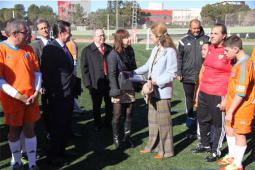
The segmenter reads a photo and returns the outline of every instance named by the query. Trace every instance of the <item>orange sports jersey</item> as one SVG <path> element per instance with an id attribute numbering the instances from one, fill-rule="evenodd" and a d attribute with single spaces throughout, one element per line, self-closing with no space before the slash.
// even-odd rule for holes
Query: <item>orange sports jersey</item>
<path id="1" fill-rule="evenodd" d="M 226 110 L 228 111 L 229 108 L 233 101 L 235 95 L 237 95 L 243 97 L 243 101 L 242 102 L 235 111 L 234 116 L 235 119 L 239 119 L 252 120 L 254 116 L 254 111 L 255 105 L 253 104 L 252 103 L 255 96 L 254 76 L 253 65 L 251 60 L 247 55 L 247 57 L 239 61 L 233 66 L 231 74 L 229 81 L 227 95 L 227 103 Z"/>
<path id="2" fill-rule="evenodd" d="M 34 86 L 34 73 L 35 71 L 39 71 L 39 64 L 37 59 L 34 54 L 33 49 L 28 45 L 24 45 L 20 48 L 16 48 L 12 46 L 5 41 L 4 41 L 0 43 L 0 77 L 2 78 L 13 87 L 22 94 L 29 96 L 33 95 L 34 91 L 35 91 Z M 1 96 L 3 108 L 5 110 L 12 102 L 13 98 L 2 92 L 1 91 Z"/>
<path id="3" fill-rule="evenodd" d="M 72 56 L 75 61 L 77 58 L 77 46 L 74 42 L 68 41 L 66 44 L 66 45 Z"/>

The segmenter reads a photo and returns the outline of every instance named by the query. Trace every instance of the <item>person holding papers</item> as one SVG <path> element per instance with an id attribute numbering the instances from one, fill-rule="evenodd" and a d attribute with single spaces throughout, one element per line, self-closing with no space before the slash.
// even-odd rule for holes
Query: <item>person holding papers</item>
<path id="1" fill-rule="evenodd" d="M 151 37 L 156 46 L 152 49 L 151 55 L 146 64 L 135 70 L 134 73 L 142 75 L 148 72 L 148 82 L 144 85 L 143 89 L 143 93 L 150 95 L 148 102 L 148 111 L 149 133 L 149 139 L 145 149 L 140 151 L 141 154 L 145 154 L 151 152 L 155 152 L 159 153 L 154 156 L 155 159 L 161 159 L 165 157 L 171 157 L 174 155 L 173 142 L 172 122 L 170 117 L 171 113 L 170 99 L 172 98 L 173 86 L 172 82 L 176 76 L 177 66 L 177 51 L 175 46 L 170 36 L 167 32 L 167 28 L 165 24 L 161 23 L 153 24 L 151 28 Z"/>

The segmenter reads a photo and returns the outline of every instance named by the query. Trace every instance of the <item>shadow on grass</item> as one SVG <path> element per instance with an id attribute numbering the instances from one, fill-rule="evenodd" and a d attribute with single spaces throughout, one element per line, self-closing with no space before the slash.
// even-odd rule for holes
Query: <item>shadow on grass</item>
<path id="1" fill-rule="evenodd" d="M 63 169 L 73 170 L 88 169 L 103 169 L 109 167 L 114 169 L 114 165 L 120 164 L 121 162 L 126 161 L 133 156 L 125 153 L 126 148 L 122 150 L 114 150 L 112 138 L 112 133 L 111 129 L 105 127 L 99 132 L 95 132 L 93 129 L 93 118 L 92 109 L 83 114 L 79 114 L 73 117 L 73 130 L 84 135 L 78 138 L 73 138 L 69 141 L 68 150 L 77 154 L 75 156 L 68 160 L 69 164 L 57 167 L 53 167 L 47 164 L 45 158 L 47 147 L 42 119 L 37 123 L 36 128 L 38 140 L 38 153 L 40 156 L 38 163 L 40 169 L 50 170 Z M 147 106 L 142 98 L 140 98 L 134 103 L 133 116 L 132 138 L 134 142 L 137 151 L 144 142 L 144 139 L 148 137 L 148 113 Z M 187 138 L 186 135 L 189 130 L 182 130 L 173 137 L 174 143 L 175 156 L 181 155 L 180 153 L 191 145 L 196 140 Z M 250 140 L 248 145 L 253 145 L 253 146 L 247 148 L 247 152 L 249 155 L 244 162 L 244 166 L 251 164 L 254 160 L 254 137 L 250 136 L 253 140 Z M 174 126 L 181 125 L 185 122 L 186 116 L 183 112 L 176 111 L 172 120 Z M 8 144 L 7 142 L 5 145 L 1 145 L 0 155 L 2 161 L 7 160 L 10 156 Z M 4 139 L 7 140 L 6 138 L 8 128 L 4 127 L 1 130 L 1 137 L 5 137 Z M 2 162 L 0 169 L 8 168 L 9 162 Z M 181 102 L 177 100 L 172 102 L 172 108 Z M 100 110 L 104 113 L 104 109 Z M 105 117 L 103 113 L 101 117 Z M 223 149 L 227 151 L 227 148 Z"/>
<path id="2" fill-rule="evenodd" d="M 127 159 L 128 157 L 128 155 L 121 150 L 114 150 L 102 149 L 104 150 L 96 151 L 88 155 L 85 160 L 69 166 L 66 168 L 64 169 L 69 170 L 74 170 L 87 169 L 96 170 L 100 170 L 108 166 L 113 166 Z"/>
<path id="3" fill-rule="evenodd" d="M 177 156 L 180 152 L 184 150 L 188 147 L 189 147 L 189 145 L 193 143 L 196 139 L 191 139 L 186 137 L 187 133 L 187 129 L 185 132 L 184 130 L 181 134 L 180 132 L 179 134 L 174 136 L 173 139 L 174 143 L 178 143 L 178 144 L 175 144 L 174 146 L 175 156 Z M 179 144 L 178 142 L 179 141 L 180 141 Z"/>
<path id="4" fill-rule="evenodd" d="M 54 169 L 84 169 L 85 166 L 87 170 L 88 169 L 101 169 L 107 166 L 111 166 L 119 163 L 127 159 L 128 155 L 124 152 L 126 148 L 122 150 L 109 150 L 108 147 L 113 148 L 112 143 L 113 145 L 112 134 L 112 130 L 104 126 L 98 133 L 93 130 L 93 115 L 92 110 L 88 110 L 86 113 L 78 115 L 78 113 L 73 119 L 73 131 L 81 133 L 84 136 L 77 138 L 72 138 L 69 143 L 70 150 L 78 155 L 66 162 L 76 162 L 66 166 L 52 167 L 47 164 L 45 158 L 47 147 L 47 141 L 46 143 L 44 128 L 42 120 L 39 121 L 36 126 L 38 138 L 38 151 L 39 149 L 41 159 L 38 163 L 40 169 L 45 169 L 49 170 Z M 134 104 L 133 115 L 133 123 L 132 132 L 133 134 L 140 131 L 148 126 L 147 123 L 147 106 L 143 99 L 137 99 Z M 132 138 L 134 142 L 135 146 L 142 144 L 142 140 L 148 136 L 147 132 L 146 135 L 133 135 Z M 123 116 L 121 120 L 121 125 L 123 125 Z M 104 113 L 104 109 L 101 109 L 101 113 Z M 102 119 L 104 118 L 104 114 L 102 114 Z M 123 130 L 123 126 L 119 128 Z"/>

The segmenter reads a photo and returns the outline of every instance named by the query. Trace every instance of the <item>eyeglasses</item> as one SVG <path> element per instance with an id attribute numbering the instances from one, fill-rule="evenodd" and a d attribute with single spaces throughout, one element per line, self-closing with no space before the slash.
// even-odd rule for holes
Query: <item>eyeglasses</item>
<path id="1" fill-rule="evenodd" d="M 20 31 L 17 33 L 22 33 L 23 35 L 27 35 L 28 33 L 29 32 L 24 32 Z"/>

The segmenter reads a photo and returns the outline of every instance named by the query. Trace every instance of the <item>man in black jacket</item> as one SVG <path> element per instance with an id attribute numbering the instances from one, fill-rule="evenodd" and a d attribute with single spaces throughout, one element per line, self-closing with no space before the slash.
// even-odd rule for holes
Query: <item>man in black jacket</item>
<path id="1" fill-rule="evenodd" d="M 105 35 L 103 29 L 96 29 L 94 33 L 94 42 L 89 45 L 83 49 L 81 56 L 81 71 L 83 82 L 85 87 L 89 89 L 92 100 L 93 105 L 94 127 L 95 131 L 99 131 L 102 125 L 101 120 L 101 115 L 100 110 L 103 98 L 105 102 L 105 124 L 110 127 L 112 116 L 112 107 L 111 100 L 109 94 L 109 81 L 107 78 L 107 67 L 106 58 L 112 49 L 112 47 L 105 43 Z"/>
<path id="2" fill-rule="evenodd" d="M 61 20 L 56 22 L 53 26 L 53 33 L 55 40 L 51 41 L 49 45 L 45 46 L 43 49 L 41 65 L 41 69 L 43 77 L 43 84 L 46 91 L 48 102 L 48 108 L 50 120 L 50 137 L 51 135 L 50 146 L 48 156 L 48 160 L 53 164 L 58 164 L 63 163 L 63 157 L 67 156 L 65 149 L 68 137 L 70 136 L 71 122 L 73 106 L 73 98 L 74 76 L 73 77 L 74 62 L 72 57 L 68 49 L 65 44 L 69 39 L 71 35 L 70 23 Z"/>
<path id="3" fill-rule="evenodd" d="M 178 51 L 179 50 L 178 64 L 177 79 L 181 81 L 182 81 L 185 94 L 186 111 L 187 115 L 187 120 L 192 120 L 196 116 L 193 111 L 194 96 L 196 88 L 196 84 L 198 83 L 198 78 L 201 67 L 203 62 L 201 54 L 201 48 L 204 43 L 209 41 L 209 37 L 208 36 L 204 34 L 204 31 L 201 25 L 201 23 L 198 19 L 194 19 L 190 21 L 190 25 L 188 33 L 179 41 Z"/>

